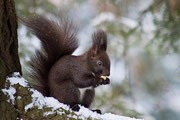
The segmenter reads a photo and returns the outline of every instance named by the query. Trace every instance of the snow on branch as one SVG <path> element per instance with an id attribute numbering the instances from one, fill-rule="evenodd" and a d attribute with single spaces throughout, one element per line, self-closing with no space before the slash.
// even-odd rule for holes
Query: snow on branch
<path id="1" fill-rule="evenodd" d="M 41 93 L 34 89 L 29 86 L 27 80 L 26 80 L 18 74 L 20 73 L 14 72 L 16 73 L 13 73 L 12 77 L 8 77 L 6 83 L 6 87 L 2 90 L 4 94 L 8 96 L 7 102 L 12 104 L 12 105 L 16 106 L 17 110 L 19 113 L 20 118 L 24 119 L 26 118 L 37 119 L 79 119 L 86 120 L 84 119 L 101 120 L 138 120 L 136 119 L 123 116 L 115 115 L 110 113 L 106 113 L 101 115 L 86 108 L 82 106 L 80 106 L 80 108 L 79 112 L 75 112 L 70 109 L 70 107 L 65 104 L 59 102 L 59 101 L 52 97 L 44 97 Z"/>

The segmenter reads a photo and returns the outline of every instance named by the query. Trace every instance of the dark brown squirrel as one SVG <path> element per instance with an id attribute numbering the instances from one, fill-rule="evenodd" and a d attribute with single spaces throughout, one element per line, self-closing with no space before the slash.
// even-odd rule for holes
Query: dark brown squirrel
<path id="1" fill-rule="evenodd" d="M 45 96 L 51 96 L 59 100 L 59 101 L 68 105 L 75 111 L 79 110 L 78 104 L 89 108 L 95 96 L 95 92 L 94 88 L 101 85 L 110 83 L 109 77 L 105 80 L 99 77 L 102 76 L 110 76 L 110 61 L 108 56 L 106 52 L 107 46 L 107 35 L 103 30 L 99 30 L 93 33 L 92 38 L 93 42 L 92 47 L 83 54 L 79 56 L 75 56 L 71 54 L 78 48 L 78 41 L 76 36 L 77 32 L 72 30 L 72 23 L 67 19 L 62 18 L 58 21 L 41 16 L 37 16 L 30 18 L 22 19 L 23 24 L 26 25 L 41 42 L 43 51 L 36 51 L 35 55 L 30 62 L 31 66 L 31 72 L 30 76 L 33 83 L 33 87 L 39 91 Z M 84 94 L 80 92 L 84 89 Z M 100 113 L 100 109 L 96 111 Z"/>

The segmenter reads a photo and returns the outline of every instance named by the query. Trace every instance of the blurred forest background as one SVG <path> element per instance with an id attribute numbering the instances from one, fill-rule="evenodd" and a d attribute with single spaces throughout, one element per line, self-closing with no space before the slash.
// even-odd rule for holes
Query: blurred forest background
<path id="1" fill-rule="evenodd" d="M 27 16 L 31 16 L 35 14 L 41 14 L 47 16 L 53 16 L 57 17 L 63 14 L 68 16 L 75 24 L 78 28 L 79 32 L 78 36 L 80 41 L 80 46 L 74 54 L 78 55 L 84 52 L 91 44 L 91 35 L 95 29 L 102 29 L 106 31 L 108 35 L 108 53 L 110 57 L 112 65 L 111 66 L 111 85 L 97 87 L 96 98 L 91 108 L 96 108 L 100 109 L 104 112 L 111 112 L 116 114 L 138 118 L 143 118 L 146 120 L 180 120 L 180 53 L 180 0 L 85 0 L 15 0 L 17 13 L 19 17 Z M 28 69 L 28 62 L 35 51 L 35 49 L 40 49 L 40 44 L 36 37 L 35 37 L 19 22 L 18 34 L 19 38 L 19 53 L 23 69 L 24 77 L 28 79 L 27 75 Z"/>

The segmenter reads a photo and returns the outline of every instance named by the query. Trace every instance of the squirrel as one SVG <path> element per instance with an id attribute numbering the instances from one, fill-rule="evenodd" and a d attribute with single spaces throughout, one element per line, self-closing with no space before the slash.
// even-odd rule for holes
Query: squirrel
<path id="1" fill-rule="evenodd" d="M 30 63 L 31 69 L 30 77 L 33 83 L 32 86 L 39 91 L 45 96 L 50 96 L 55 98 L 59 101 L 70 106 L 71 109 L 75 111 L 79 111 L 80 107 L 78 106 L 79 104 L 85 107 L 89 108 L 94 99 L 95 93 L 95 88 L 100 85 L 110 84 L 110 80 L 107 76 L 105 80 L 103 77 L 110 75 L 110 60 L 106 51 L 107 47 L 107 37 L 106 33 L 102 30 L 96 30 L 92 35 L 93 44 L 84 54 L 77 56 L 71 55 L 78 47 L 78 40 L 76 36 L 77 35 L 76 31 L 72 29 L 73 25 L 68 19 L 62 18 L 58 20 L 51 19 L 43 16 L 38 15 L 35 17 L 25 18 L 21 20 L 23 24 L 29 28 L 32 32 L 40 41 L 42 45 L 42 51 L 36 50 L 35 56 L 31 59 Z M 99 110 L 92 110 L 100 113 L 102 112 Z"/>

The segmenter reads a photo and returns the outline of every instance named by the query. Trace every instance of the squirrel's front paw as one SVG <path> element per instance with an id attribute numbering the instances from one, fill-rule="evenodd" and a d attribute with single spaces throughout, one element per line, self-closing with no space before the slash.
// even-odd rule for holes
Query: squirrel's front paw
<path id="1" fill-rule="evenodd" d="M 98 79 L 94 79 L 93 82 L 93 87 L 96 87 L 100 85 L 100 80 Z"/>
<path id="2" fill-rule="evenodd" d="M 107 79 L 105 80 L 101 78 L 100 81 L 100 83 L 98 84 L 103 85 L 110 84 L 110 79 L 109 78 L 105 78 Z"/>
<path id="3" fill-rule="evenodd" d="M 100 85 L 98 81 L 97 83 L 96 80 L 93 85 L 93 87 L 96 87 Z"/>

